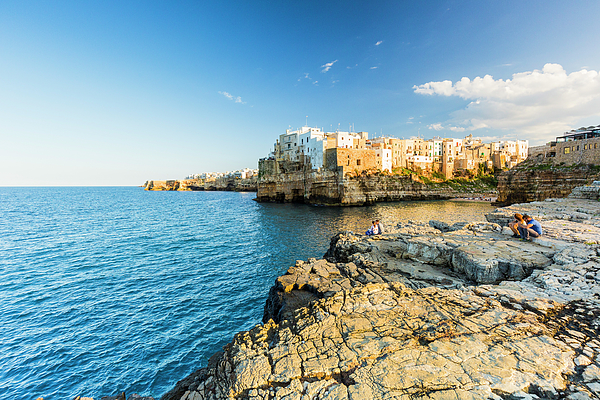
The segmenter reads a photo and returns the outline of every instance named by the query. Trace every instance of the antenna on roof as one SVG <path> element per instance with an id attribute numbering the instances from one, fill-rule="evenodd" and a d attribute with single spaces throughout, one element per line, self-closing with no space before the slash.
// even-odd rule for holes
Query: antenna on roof
<path id="1" fill-rule="evenodd" d="M 308 126 L 308 121 L 307 123 L 308 116 L 306 116 L 306 125 L 304 126 Z"/>

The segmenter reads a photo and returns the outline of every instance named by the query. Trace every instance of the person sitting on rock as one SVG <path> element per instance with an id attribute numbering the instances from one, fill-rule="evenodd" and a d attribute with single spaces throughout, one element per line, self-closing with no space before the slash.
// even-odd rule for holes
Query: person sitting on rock
<path id="1" fill-rule="evenodd" d="M 524 224 L 523 217 L 521 214 L 517 213 L 514 216 L 514 220 L 508 223 L 508 227 L 512 230 L 514 239 L 515 238 L 519 238 L 520 234 L 517 228 L 520 222 Z"/>
<path id="2" fill-rule="evenodd" d="M 378 232 L 375 234 L 383 234 L 384 232 L 384 228 L 382 223 L 377 219 L 375 222 L 375 227 L 377 228 Z"/>
<path id="3" fill-rule="evenodd" d="M 379 233 L 379 230 L 376 224 L 376 221 L 372 221 L 372 226 L 366 231 L 366 235 L 369 236 L 375 235 Z"/>
<path id="4" fill-rule="evenodd" d="M 542 229 L 541 224 L 530 216 L 526 214 L 523 217 L 524 223 L 519 223 L 518 228 L 520 235 L 522 240 L 531 240 L 531 237 L 536 238 L 542 236 Z"/>

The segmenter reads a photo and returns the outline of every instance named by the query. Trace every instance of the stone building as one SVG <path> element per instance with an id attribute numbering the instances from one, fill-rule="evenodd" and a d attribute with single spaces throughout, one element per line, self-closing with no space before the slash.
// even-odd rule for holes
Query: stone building
<path id="1" fill-rule="evenodd" d="M 531 147 L 529 153 L 529 157 L 542 156 L 556 164 L 574 165 L 577 164 L 589 164 L 600 165 L 600 125 L 566 132 L 563 136 L 555 138 L 556 140 L 541 146 Z"/>
<path id="2" fill-rule="evenodd" d="M 346 175 L 348 173 L 356 173 L 358 174 L 366 170 L 379 170 L 377 153 L 371 149 L 334 148 L 330 148 L 325 151 L 325 168 L 332 171 L 339 171 L 342 175 Z"/>
<path id="3" fill-rule="evenodd" d="M 526 158 L 528 151 L 528 141 L 501 141 L 486 144 L 470 135 L 462 139 L 436 137 L 428 140 L 417 137 L 402 139 L 387 137 L 368 138 L 368 132 L 325 132 L 318 128 L 305 127 L 295 130 L 288 130 L 276 141 L 273 153 L 269 158 L 278 162 L 297 163 L 305 168 L 316 170 L 323 168 L 338 170 L 342 166 L 346 171 L 359 172 L 370 169 L 391 171 L 395 169 L 404 168 L 422 172 L 440 172 L 447 178 L 452 178 L 457 170 L 477 170 L 482 164 L 488 168 L 511 168 Z M 357 150 L 359 152 L 343 153 L 329 151 L 337 149 Z M 365 151 L 375 153 L 370 156 L 365 156 Z M 572 150 L 564 150 L 568 153 Z"/>

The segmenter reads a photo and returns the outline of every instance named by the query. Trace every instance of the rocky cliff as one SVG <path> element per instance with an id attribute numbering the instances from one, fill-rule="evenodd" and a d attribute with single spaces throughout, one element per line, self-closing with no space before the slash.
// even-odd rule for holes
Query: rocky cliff
<path id="1" fill-rule="evenodd" d="M 542 156 L 531 158 L 511 169 L 500 174 L 498 178 L 498 197 L 497 202 L 504 205 L 543 200 L 547 198 L 563 198 L 568 196 L 575 187 L 585 185 L 600 179 L 600 159 L 597 165 L 556 165 Z"/>
<path id="2" fill-rule="evenodd" d="M 209 191 L 229 191 L 252 192 L 257 192 L 257 179 L 253 178 L 247 179 L 241 179 L 227 178 L 206 182 L 199 179 L 176 180 L 158 181 L 148 181 L 143 185 L 145 190 L 154 191 L 200 191 L 204 190 Z"/>
<path id="3" fill-rule="evenodd" d="M 257 201 L 262 202 L 297 202 L 311 204 L 336 205 L 364 205 L 388 201 L 445 199 L 468 196 L 473 197 L 496 197 L 495 188 L 480 181 L 456 181 L 440 183 L 432 182 L 425 184 L 414 175 L 364 175 L 353 177 L 342 177 L 338 172 L 330 171 L 319 172 L 297 171 L 262 177 L 258 180 Z"/>
<path id="4" fill-rule="evenodd" d="M 405 222 L 383 236 L 367 237 L 346 232 L 335 236 L 324 259 L 299 261 L 275 281 L 265 308 L 263 323 L 248 331 L 237 334 L 222 352 L 214 355 L 206 367 L 194 372 L 161 398 L 165 400 L 234 399 L 554 399 L 588 399 L 600 397 L 600 203 L 594 200 L 570 199 L 516 205 L 490 213 L 487 223 L 463 223 L 450 226 L 432 220 L 429 224 Z M 546 235 L 529 243 L 511 239 L 509 230 L 500 226 L 516 211 L 531 213 L 542 221 Z"/>

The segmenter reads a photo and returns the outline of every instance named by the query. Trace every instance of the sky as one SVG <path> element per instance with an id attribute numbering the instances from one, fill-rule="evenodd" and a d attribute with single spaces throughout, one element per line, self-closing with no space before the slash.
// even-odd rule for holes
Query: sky
<path id="1" fill-rule="evenodd" d="M 571 129 L 600 124 L 600 1 L 514 1 L 510 0 L 392 1 L 109 1 L 54 1 L 1 0 L 0 5 L 0 186 L 140 186 L 147 180 L 181 179 L 192 173 L 257 168 L 257 160 L 268 155 L 280 133 L 306 125 L 326 130 L 367 131 L 370 137 L 463 137 L 470 134 L 488 141 L 506 139 L 529 140 L 530 145 L 541 145 Z"/>

